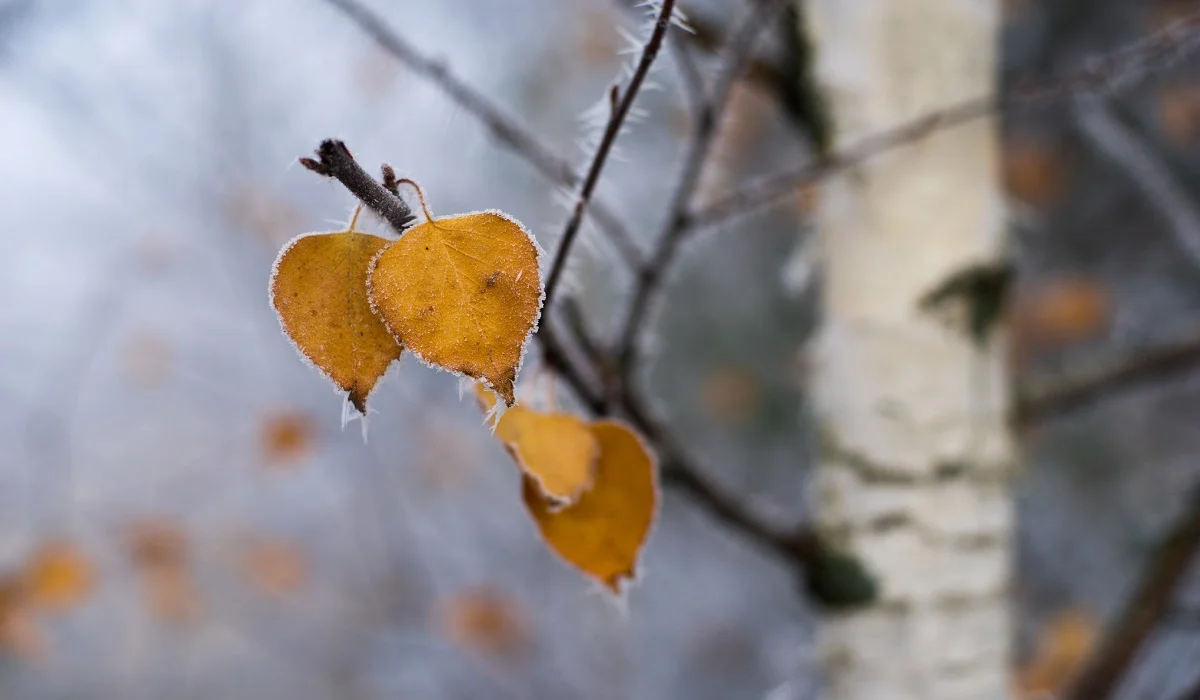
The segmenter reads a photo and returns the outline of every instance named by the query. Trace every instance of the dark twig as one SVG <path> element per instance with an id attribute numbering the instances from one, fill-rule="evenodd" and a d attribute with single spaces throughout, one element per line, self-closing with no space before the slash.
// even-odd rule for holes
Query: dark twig
<path id="1" fill-rule="evenodd" d="M 1102 641 L 1064 695 L 1064 700 L 1105 700 L 1112 695 L 1126 671 L 1142 649 L 1146 640 L 1172 609 L 1172 597 L 1179 583 L 1188 571 L 1200 547 L 1200 487 L 1194 491 L 1188 509 L 1160 543 L 1124 609 L 1104 636 Z"/>
<path id="2" fill-rule="evenodd" d="M 1167 618 L 1164 622 L 1175 628 L 1181 628 L 1188 629 L 1193 631 L 1200 627 L 1200 606 L 1194 604 L 1190 605 L 1184 605 L 1172 608 L 1168 613 Z"/>
<path id="3" fill-rule="evenodd" d="M 1179 695 L 1175 697 L 1175 700 L 1200 700 L 1200 678 L 1197 678 L 1193 684 L 1188 687 Z"/>
<path id="4" fill-rule="evenodd" d="M 383 187 L 396 197 L 400 197 L 399 190 L 399 181 L 393 168 L 388 163 L 381 166 L 382 183 Z"/>
<path id="5" fill-rule="evenodd" d="M 669 34 L 669 46 L 678 69 L 683 87 L 683 91 L 693 113 L 700 113 L 705 107 L 704 82 L 692 52 L 691 44 L 686 37 L 692 36 L 687 32 L 677 28 Z"/>
<path id="6" fill-rule="evenodd" d="M 756 39 L 773 11 L 785 4 L 780 0 L 766 0 L 752 10 L 736 33 L 725 64 L 715 83 L 711 98 L 698 113 L 694 133 L 667 211 L 667 219 L 657 247 L 648 264 L 640 268 L 627 317 L 616 350 L 617 364 L 622 376 L 627 375 L 635 355 L 637 335 L 642 323 L 672 261 L 686 234 L 686 215 L 702 173 L 735 82 L 741 76 Z"/>
<path id="7" fill-rule="evenodd" d="M 1091 403 L 1116 391 L 1154 384 L 1200 365 L 1200 327 L 1179 335 L 1173 340 L 1145 350 L 1129 353 L 1115 359 L 1075 365 L 1071 371 L 1056 376 L 1023 380 L 1018 387 L 1014 410 L 1014 422 L 1019 427 L 1031 425 Z"/>
<path id="8" fill-rule="evenodd" d="M 415 218 L 407 204 L 375 181 L 355 160 L 343 142 L 331 138 L 321 142 L 316 152 L 317 159 L 300 158 L 299 162 L 308 169 L 318 174 L 336 179 L 369 208 L 385 220 L 399 233 L 411 226 Z"/>
<path id="9" fill-rule="evenodd" d="M 549 309 L 552 302 L 581 223 L 612 147 L 650 69 L 661 47 L 670 24 L 675 0 L 664 0 L 650 37 L 644 47 L 637 65 L 615 108 L 612 112 L 582 185 L 571 215 L 565 227 L 547 278 L 545 306 Z"/>
<path id="10" fill-rule="evenodd" d="M 747 59 L 745 77 L 748 82 L 776 95 L 788 115 L 792 115 L 786 94 L 795 89 L 791 84 L 792 76 L 781 68 L 770 61 L 757 56 L 752 56 Z M 726 37 L 718 22 L 700 15 L 696 12 L 688 10 L 688 26 L 693 31 L 680 31 L 678 35 L 680 42 L 693 49 L 714 54 L 728 43 Z M 639 11 L 642 7 L 641 0 L 620 0 L 620 6 L 627 11 Z"/>
<path id="11" fill-rule="evenodd" d="M 691 496 L 695 502 L 701 503 L 720 521 L 789 561 L 803 566 L 813 552 L 815 539 L 807 529 L 787 530 L 767 523 L 747 509 L 733 497 L 703 474 L 687 457 L 685 452 L 674 440 L 669 430 L 655 420 L 636 392 L 627 390 L 622 396 L 622 409 L 630 420 L 657 449 L 660 459 L 660 467 L 663 483 L 677 488 Z"/>
<path id="12" fill-rule="evenodd" d="M 756 209 L 794 192 L 798 187 L 830 177 L 891 150 L 916 142 L 934 132 L 980 119 L 1000 112 L 1013 113 L 1047 107 L 1067 97 L 1087 93 L 1112 94 L 1129 88 L 1162 68 L 1176 63 L 1200 48 L 1200 12 L 1176 21 L 1164 29 L 1114 52 L 1086 62 L 1084 68 L 1063 79 L 1046 86 L 1031 88 L 1018 88 L 1010 94 L 997 98 L 983 97 L 967 100 L 923 115 L 890 129 L 865 137 L 824 161 L 810 163 L 789 171 L 754 182 L 687 216 L 687 226 L 709 226 Z"/>
<path id="13" fill-rule="evenodd" d="M 609 360 L 606 354 L 589 330 L 582 310 L 577 299 L 572 297 L 568 297 L 560 304 L 564 321 L 574 337 L 585 357 L 597 370 L 602 376 L 607 374 L 611 369 Z"/>
<path id="14" fill-rule="evenodd" d="M 532 133 L 504 114 L 502 110 L 451 72 L 444 63 L 425 55 L 389 28 L 383 18 L 356 0 L 324 0 L 341 12 L 389 54 L 437 86 L 452 100 L 479 119 L 497 140 L 506 145 L 551 181 L 570 188 L 578 186 L 581 179 L 569 161 L 555 153 Z M 626 264 L 636 268 L 643 258 L 637 244 L 610 207 L 598 201 L 591 204 L 591 213 L 598 226 L 606 235 Z"/>

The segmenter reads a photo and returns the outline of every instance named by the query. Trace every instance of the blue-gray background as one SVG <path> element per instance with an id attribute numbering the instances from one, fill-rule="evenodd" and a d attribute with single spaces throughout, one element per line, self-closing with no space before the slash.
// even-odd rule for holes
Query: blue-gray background
<path id="1" fill-rule="evenodd" d="M 378 388 L 366 446 L 356 426 L 339 430 L 340 404 L 326 381 L 299 362 L 267 303 L 266 282 L 278 248 L 297 233 L 343 226 L 352 202 L 344 190 L 294 165 L 324 137 L 340 136 L 368 166 L 386 161 L 422 183 L 436 213 L 499 207 L 522 219 L 549 250 L 566 216 L 561 190 L 493 140 L 475 118 L 389 56 L 321 0 L 5 0 L 0 3 L 0 508 L 0 567 L 16 568 L 31 549 L 52 538 L 70 538 L 97 567 L 97 587 L 75 611 L 40 622 L 49 650 L 36 660 L 11 653 L 0 661 L 0 696 L 16 698 L 813 698 L 812 613 L 797 591 L 793 573 L 670 492 L 643 560 L 643 578 L 623 613 L 544 548 L 518 502 L 516 474 L 452 379 L 406 358 Z M 710 472 L 764 513 L 785 523 L 802 519 L 809 451 L 803 419 L 803 342 L 814 321 L 812 299 L 787 290 L 783 267 L 807 224 L 793 199 L 708 231 L 685 250 L 655 328 L 656 361 L 646 373 L 660 407 Z M 1068 609 L 1102 620 L 1118 607 L 1147 553 L 1200 471 L 1200 384 L 1187 373 L 1118 395 L 1027 430 L 1020 481 L 1019 605 L 1021 655 L 1031 655 L 1047 620 Z M 1039 353 L 1024 372 L 1055 372 L 1095 357 L 1112 358 L 1188 332 L 1200 323 L 1200 270 L 1179 250 L 1178 227 L 1084 129 L 1069 105 L 1008 121 L 1006 133 L 1038 148 L 1057 168 L 1044 201 L 1022 205 L 1021 284 L 1083 274 L 1102 285 L 1113 310 L 1103 333 Z M 580 164 L 590 128 L 583 118 L 630 58 L 621 30 L 640 36 L 644 17 L 605 0 L 373 0 L 390 25 Z M 1164 12 L 1196 3 L 1057 0 L 1012 3 L 1003 38 L 1006 80 L 1047 80 L 1157 27 Z M 668 54 L 663 57 L 600 188 L 647 246 L 658 229 L 687 133 L 687 107 Z M 738 90 L 702 196 L 721 194 L 743 178 L 797 164 L 807 151 L 768 94 L 746 86 Z M 160 620 L 146 604 L 120 533 L 145 518 L 166 518 L 186 534 L 200 614 L 183 624 Z M 1183 206 L 1200 209 L 1200 126 L 1190 139 L 1163 132 L 1162 93 L 1197 88 L 1186 64 L 1165 72 L 1108 104 L 1153 161 L 1189 190 Z M 481 586 L 508 596 L 512 614 L 527 626 L 528 652 L 513 660 L 478 655 L 445 635 L 438 604 Z M 1125 692 L 1129 698 L 1166 698 L 1200 668 L 1200 636 L 1180 623 L 1162 630 Z M 571 280 L 597 327 L 610 328 L 628 279 L 599 234 L 589 229 Z M 307 565 L 302 587 L 282 598 L 266 597 L 249 581 L 238 552 L 262 538 L 287 544 Z M 281 414 L 312 422 L 311 448 L 284 464 L 263 449 L 263 425 Z M 738 12 L 738 3 L 696 2 L 685 7 L 722 27 Z"/>

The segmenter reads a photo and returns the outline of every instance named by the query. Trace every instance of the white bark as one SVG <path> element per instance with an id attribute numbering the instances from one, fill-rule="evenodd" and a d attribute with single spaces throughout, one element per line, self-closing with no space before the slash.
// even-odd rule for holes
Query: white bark
<path id="1" fill-rule="evenodd" d="M 818 223 L 826 283 L 824 324 L 816 344 L 813 398 L 823 438 L 816 507 L 817 525 L 836 542 L 858 556 L 880 585 L 880 599 L 866 609 L 829 617 L 820 631 L 830 697 L 839 700 L 964 700 L 1010 698 L 1010 618 L 1008 602 L 1012 516 L 1007 480 L 1011 452 L 1004 421 L 1007 398 L 1000 354 L 993 349 L 981 353 L 968 339 L 917 308 L 922 297 L 964 266 L 996 258 L 1001 251 L 1003 201 L 997 186 L 994 122 L 984 121 L 943 131 L 879 157 L 825 185 Z M 869 134 L 992 89 L 999 0 L 803 0 L 808 34 L 816 50 L 817 70 L 834 122 L 836 147 L 844 147 Z"/>

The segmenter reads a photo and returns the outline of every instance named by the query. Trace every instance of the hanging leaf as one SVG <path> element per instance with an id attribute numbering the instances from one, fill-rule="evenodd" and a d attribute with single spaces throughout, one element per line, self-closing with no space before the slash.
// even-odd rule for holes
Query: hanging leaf
<path id="1" fill-rule="evenodd" d="M 1062 153 L 1052 142 L 1040 140 L 1033 137 L 1016 137 L 1005 140 L 1003 154 L 1003 173 L 1006 190 L 1012 195 L 1035 207 L 1047 207 L 1061 197 L 1066 189 L 1067 169 Z"/>
<path id="2" fill-rule="evenodd" d="M 1190 145 L 1200 133 L 1200 88 L 1191 83 L 1179 83 L 1168 85 L 1160 90 L 1158 96 L 1158 111 L 1160 123 L 1165 134 L 1173 144 L 1183 147 Z"/>
<path id="3" fill-rule="evenodd" d="M 1031 699 L 1057 695 L 1064 689 L 1086 660 L 1096 641 L 1098 626 L 1093 615 L 1078 609 L 1068 609 L 1054 616 L 1042 630 L 1036 654 L 1020 667 L 1017 682 L 1021 697 Z"/>
<path id="4" fill-rule="evenodd" d="M 458 592 L 439 601 L 437 607 L 437 625 L 442 635 L 450 642 L 464 649 L 488 656 L 511 660 L 528 650 L 532 640 L 531 625 L 515 599 L 501 591 L 489 586 L 474 586 Z"/>
<path id="5" fill-rule="evenodd" d="M 403 345 L 429 363 L 452 372 L 485 381 L 509 405 L 513 405 L 515 382 L 526 344 L 537 323 L 544 294 L 535 242 L 521 224 L 502 212 L 490 211 L 431 220 L 411 228 L 377 257 L 369 274 L 369 297 L 374 308 Z"/>
<path id="6" fill-rule="evenodd" d="M 622 424 L 609 421 L 598 421 L 589 426 L 601 450 L 593 485 L 573 505 L 557 508 L 553 501 L 543 496 L 535 480 L 527 475 L 523 480 L 523 501 L 548 544 L 563 558 L 599 581 L 615 594 L 620 594 L 622 582 L 634 577 L 641 549 L 646 540 L 656 512 L 658 493 L 652 457 L 636 434 Z"/>
<path id="7" fill-rule="evenodd" d="M 279 598 L 284 598 L 299 591 L 306 583 L 308 576 L 308 566 L 302 553 L 289 543 L 262 541 L 254 543 L 243 552 L 242 562 L 243 568 L 249 580 L 258 590 L 267 595 Z"/>
<path id="8" fill-rule="evenodd" d="M 314 445 L 317 428 L 315 420 L 307 414 L 294 410 L 283 410 L 267 414 L 261 419 L 260 430 L 260 441 L 262 454 L 271 465 L 293 464 L 310 453 Z"/>
<path id="9" fill-rule="evenodd" d="M 1018 290 L 1007 318 L 1009 334 L 1009 361 L 1013 371 L 1020 371 L 1041 352 L 1061 348 L 1071 344 L 1091 340 L 1104 334 L 1109 328 L 1115 312 L 1112 296 L 1101 280 L 1089 276 L 1073 275 L 1049 280 L 1032 288 Z"/>
<path id="10" fill-rule="evenodd" d="M 526 476 L 532 478 L 538 487 L 540 495 L 560 505 L 573 503 L 591 486 L 599 454 L 598 440 L 584 421 L 570 414 L 537 412 L 518 405 L 506 411 L 496 424 L 495 435 L 500 440 Z"/>
<path id="11" fill-rule="evenodd" d="M 35 616 L 35 611 L 29 604 L 28 596 L 9 580 L 0 585 L 0 650 L 28 662 L 44 662 L 50 650 L 46 637 Z"/>
<path id="12" fill-rule="evenodd" d="M 191 576 L 188 553 L 187 535 L 170 521 L 157 519 L 138 522 L 131 527 L 128 538 L 129 555 L 140 576 L 143 595 L 151 612 L 160 619 L 174 623 L 187 623 L 197 618 L 201 607 L 200 598 Z"/>
<path id="13" fill-rule="evenodd" d="M 24 568 L 22 581 L 23 590 L 31 605 L 40 609 L 54 611 L 63 611 L 82 601 L 92 590 L 94 583 L 94 570 L 90 563 L 77 548 L 67 542 L 47 542 L 34 553 Z"/>
<path id="14" fill-rule="evenodd" d="M 299 352 L 334 382 L 338 388 L 348 392 L 350 401 L 365 416 L 368 396 L 393 360 L 400 358 L 402 348 L 372 311 L 366 292 L 367 273 L 372 259 L 391 242 L 381 237 L 353 231 L 353 220 L 347 231 L 332 233 L 309 233 L 296 238 L 284 247 L 276 261 L 270 284 L 270 297 L 285 333 L 295 344 Z"/>

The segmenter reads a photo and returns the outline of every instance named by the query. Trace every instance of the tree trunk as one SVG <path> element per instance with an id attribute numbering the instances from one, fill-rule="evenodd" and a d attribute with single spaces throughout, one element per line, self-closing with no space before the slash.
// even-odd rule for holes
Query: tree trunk
<path id="1" fill-rule="evenodd" d="M 814 348 L 813 401 L 822 439 L 817 479 L 816 522 L 828 539 L 857 556 L 879 583 L 879 598 L 866 608 L 827 617 L 820 632 L 830 696 L 837 700 L 956 700 L 1009 698 L 1011 622 L 1008 597 L 1013 518 L 1007 483 L 1011 458 L 1005 418 L 1008 395 L 996 339 L 981 349 L 966 335 L 919 308 L 923 296 L 972 264 L 996 261 L 1001 253 L 1004 202 L 997 187 L 994 122 L 986 120 L 938 132 L 911 145 L 884 154 L 825 184 L 817 222 L 825 276 L 824 317 Z M 817 76 L 832 122 L 835 149 L 851 145 L 864 136 L 993 89 L 999 0 L 804 0 L 804 32 L 813 46 Z"/>

